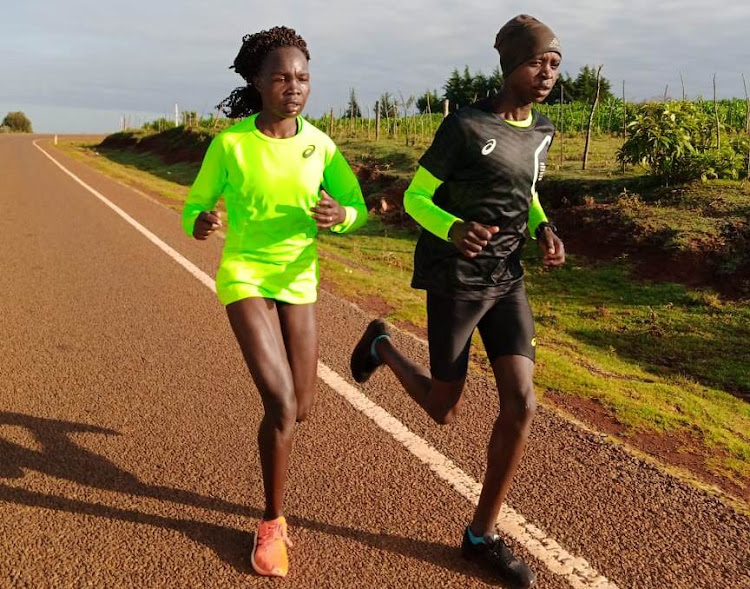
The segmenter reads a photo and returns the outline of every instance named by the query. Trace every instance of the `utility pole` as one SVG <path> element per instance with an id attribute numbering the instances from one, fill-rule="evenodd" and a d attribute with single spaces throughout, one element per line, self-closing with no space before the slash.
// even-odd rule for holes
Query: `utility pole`
<path id="1" fill-rule="evenodd" d="M 179 126 L 179 108 L 177 103 L 175 103 L 175 126 Z"/>

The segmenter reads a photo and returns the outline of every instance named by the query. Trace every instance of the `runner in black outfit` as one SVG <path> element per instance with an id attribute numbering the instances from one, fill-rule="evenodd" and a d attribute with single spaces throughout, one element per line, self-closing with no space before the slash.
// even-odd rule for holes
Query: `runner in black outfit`
<path id="1" fill-rule="evenodd" d="M 410 361 L 392 344 L 385 321 L 375 320 L 368 327 L 352 353 L 351 368 L 355 381 L 364 383 L 378 366 L 387 363 L 409 394 L 438 424 L 452 423 L 459 408 L 466 376 L 472 332 L 478 327 L 494 372 L 500 399 L 500 412 L 488 445 L 488 462 L 481 494 L 473 519 L 465 530 L 461 549 L 465 557 L 479 560 L 516 586 L 529 587 L 536 583 L 535 574 L 521 558 L 514 556 L 496 532 L 496 521 L 526 444 L 535 408 L 533 383 L 535 341 L 533 322 L 523 283 L 523 270 L 520 262 L 526 228 L 544 250 L 544 264 L 555 267 L 565 263 L 564 246 L 540 206 L 535 184 L 543 175 L 546 157 L 555 129 L 549 120 L 530 109 L 549 94 L 557 78 L 561 55 L 560 43 L 550 29 L 531 16 L 519 15 L 505 24 L 495 38 L 505 82 L 499 93 L 460 110 L 444 119 L 433 142 L 420 161 L 420 166 L 405 196 L 405 208 L 424 228 L 416 246 L 412 287 L 427 290 L 428 335 L 431 372 Z"/>

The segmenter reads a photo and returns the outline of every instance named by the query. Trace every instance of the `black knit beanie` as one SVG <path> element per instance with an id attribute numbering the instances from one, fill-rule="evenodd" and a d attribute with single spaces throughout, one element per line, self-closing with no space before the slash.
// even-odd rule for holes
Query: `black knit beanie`
<path id="1" fill-rule="evenodd" d="M 494 46 L 499 52 L 502 71 L 505 76 L 509 75 L 519 65 L 535 56 L 548 52 L 555 52 L 562 56 L 561 49 L 559 41 L 551 29 L 532 16 L 521 14 L 508 21 L 498 32 Z"/>

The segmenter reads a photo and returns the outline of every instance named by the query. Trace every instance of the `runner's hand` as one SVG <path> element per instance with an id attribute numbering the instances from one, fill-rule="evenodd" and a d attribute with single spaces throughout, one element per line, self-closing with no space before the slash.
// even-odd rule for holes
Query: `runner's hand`
<path id="1" fill-rule="evenodd" d="M 449 238 L 464 256 L 468 258 L 474 258 L 486 247 L 494 234 L 498 233 L 499 229 L 497 226 L 489 226 L 476 222 L 457 222 L 451 227 L 448 236 Z"/>
<path id="2" fill-rule="evenodd" d="M 564 244 L 548 225 L 543 230 L 542 234 L 537 241 L 544 252 L 543 265 L 550 267 L 561 267 L 565 262 L 565 255 Z"/>
<path id="3" fill-rule="evenodd" d="M 345 209 L 323 189 L 321 187 L 320 194 L 320 199 L 316 206 L 312 207 L 311 210 L 317 226 L 320 229 L 327 229 L 344 222 L 346 215 Z"/>
<path id="4" fill-rule="evenodd" d="M 199 240 L 205 240 L 222 225 L 221 221 L 217 212 L 213 211 L 208 212 L 204 211 L 199 214 L 194 225 L 193 234 L 194 237 Z"/>

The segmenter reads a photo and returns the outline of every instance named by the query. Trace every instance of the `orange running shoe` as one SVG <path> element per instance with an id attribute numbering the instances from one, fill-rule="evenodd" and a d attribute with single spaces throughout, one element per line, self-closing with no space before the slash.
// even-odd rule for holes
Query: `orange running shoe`
<path id="1" fill-rule="evenodd" d="M 285 577 L 289 567 L 288 561 L 287 546 L 291 548 L 292 544 L 287 535 L 287 526 L 284 516 L 269 521 L 261 520 L 257 531 L 255 535 L 251 561 L 254 570 L 260 575 Z"/>

